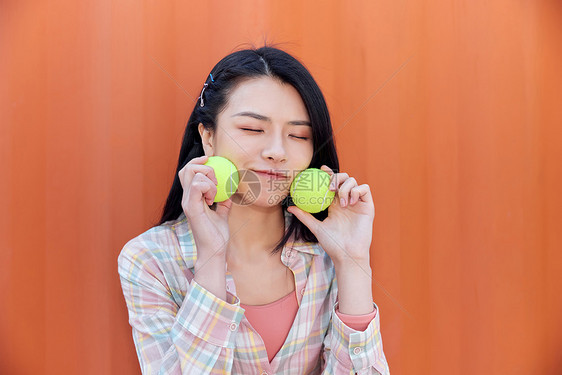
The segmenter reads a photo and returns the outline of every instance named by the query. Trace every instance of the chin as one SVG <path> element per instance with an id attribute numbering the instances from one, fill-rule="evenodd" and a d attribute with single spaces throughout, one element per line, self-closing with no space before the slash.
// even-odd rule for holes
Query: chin
<path id="1" fill-rule="evenodd" d="M 237 192 L 230 198 L 234 204 L 238 204 L 244 206 L 250 206 L 248 205 L 263 207 L 265 208 L 279 206 L 288 195 L 290 191 L 283 189 L 272 189 L 262 183 L 254 184 L 248 184 L 243 182 L 239 184 Z"/>
<path id="2" fill-rule="evenodd" d="M 265 194 L 257 200 L 256 203 L 269 207 L 280 206 L 287 195 L 275 194 L 267 195 Z"/>
<path id="3" fill-rule="evenodd" d="M 280 192 L 272 193 L 263 191 L 258 194 L 257 197 L 253 194 L 247 192 L 239 191 L 230 198 L 234 204 L 238 204 L 244 206 L 252 206 L 257 207 L 270 208 L 280 206 L 288 194 L 284 194 Z"/>

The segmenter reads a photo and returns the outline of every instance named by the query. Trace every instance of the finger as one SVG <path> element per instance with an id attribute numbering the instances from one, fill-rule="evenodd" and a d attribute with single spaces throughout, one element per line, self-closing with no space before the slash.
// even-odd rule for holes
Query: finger
<path id="1" fill-rule="evenodd" d="M 202 183 L 203 182 L 210 187 L 208 189 L 204 194 L 204 197 L 205 201 L 209 206 L 213 204 L 216 195 L 218 190 L 217 188 L 217 184 L 206 175 L 205 175 L 201 173 L 197 173 L 196 175 Z"/>
<path id="2" fill-rule="evenodd" d="M 346 206 L 350 199 L 350 193 L 352 189 L 353 188 L 357 186 L 357 182 L 354 177 L 349 177 L 342 183 L 337 192 L 338 196 L 340 199 L 340 204 L 343 208 L 344 207 Z"/>
<path id="3" fill-rule="evenodd" d="M 350 192 L 349 205 L 353 206 L 354 205 L 358 202 L 360 194 L 361 194 L 360 191 L 359 187 L 354 187 Z"/>
<path id="4" fill-rule="evenodd" d="M 370 193 L 370 190 L 368 185 L 364 184 L 353 188 L 352 189 L 350 193 L 350 197 L 349 204 L 352 205 L 356 204 L 359 200 L 364 201 L 366 201 L 366 195 Z"/>
<path id="5" fill-rule="evenodd" d="M 322 170 L 328 173 L 330 177 L 330 185 L 329 189 L 332 190 L 332 185 L 335 186 L 335 183 L 333 183 L 333 177 L 334 173 L 333 170 L 326 165 L 323 165 L 319 168 Z"/>
<path id="6" fill-rule="evenodd" d="M 318 228 L 319 221 L 311 214 L 302 210 L 295 206 L 288 206 L 287 211 L 291 213 L 300 221 L 307 227 L 308 227 L 313 234 L 316 235 Z"/>
<path id="7" fill-rule="evenodd" d="M 195 204 L 201 200 L 204 200 L 208 205 L 212 205 L 217 192 L 217 186 L 208 177 L 201 173 L 198 173 L 194 176 L 188 196 L 188 203 L 193 203 Z"/>
<path id="8" fill-rule="evenodd" d="M 334 174 L 333 170 L 329 167 L 326 165 L 322 165 L 320 169 L 326 172 L 331 176 Z"/>
<path id="9" fill-rule="evenodd" d="M 212 188 L 208 185 L 206 185 L 195 183 L 192 188 L 186 199 L 187 201 L 187 207 L 192 207 L 193 205 L 197 205 L 203 202 L 208 206 L 212 206 L 214 202 L 214 196 L 216 193 L 212 191 Z"/>
<path id="10" fill-rule="evenodd" d="M 182 175 L 191 167 L 189 166 L 193 165 L 197 164 L 202 165 L 208 161 L 208 156 L 204 155 L 202 156 L 193 158 L 186 163 L 179 172 L 180 173 L 177 173 Z"/>
<path id="11" fill-rule="evenodd" d="M 349 177 L 350 176 L 346 173 L 336 173 L 332 176 L 331 180 L 329 190 L 333 191 L 337 191 L 340 185 L 341 186 Z"/>
<path id="12" fill-rule="evenodd" d="M 209 156 L 205 155 L 201 155 L 203 156 L 196 157 L 190 160 L 187 164 L 203 164 L 208 161 Z"/>
<path id="13" fill-rule="evenodd" d="M 367 184 L 363 184 L 353 189 L 358 191 L 359 192 L 358 196 L 358 200 L 363 201 L 361 202 L 373 203 L 372 195 L 371 193 L 370 186 Z"/>
<path id="14" fill-rule="evenodd" d="M 201 164 L 193 164 L 192 165 L 190 161 L 180 172 L 180 181 L 182 184 L 182 188 L 184 185 L 189 185 L 191 181 L 197 173 L 201 173 L 208 177 L 217 186 L 218 182 L 213 168 L 209 166 Z"/>

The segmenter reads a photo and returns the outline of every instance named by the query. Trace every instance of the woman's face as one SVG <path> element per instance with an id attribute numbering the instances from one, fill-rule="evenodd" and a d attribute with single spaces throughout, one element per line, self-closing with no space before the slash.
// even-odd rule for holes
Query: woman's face
<path id="1" fill-rule="evenodd" d="M 238 203 L 244 195 L 245 204 L 253 204 L 266 207 L 276 206 L 288 195 L 291 182 L 297 173 L 307 168 L 312 159 L 313 151 L 312 130 L 306 108 L 296 88 L 268 76 L 241 81 L 230 94 L 226 108 L 218 115 L 216 131 L 212 132 L 206 131 L 201 123 L 199 127 L 206 155 L 216 155 L 225 157 L 232 161 L 241 173 L 241 181 L 237 192 Z"/>

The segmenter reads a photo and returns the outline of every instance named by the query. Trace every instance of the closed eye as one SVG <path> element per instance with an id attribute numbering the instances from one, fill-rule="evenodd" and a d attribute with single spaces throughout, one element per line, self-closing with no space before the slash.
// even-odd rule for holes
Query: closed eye
<path id="1" fill-rule="evenodd" d="M 264 131 L 261 129 L 242 128 L 241 128 L 241 130 L 246 131 L 254 132 L 259 133 Z M 306 137 L 302 137 L 294 135 L 290 135 L 291 137 L 303 140 L 307 140 L 310 138 Z"/>
<path id="2" fill-rule="evenodd" d="M 308 140 L 310 138 L 306 137 L 301 137 L 293 135 L 291 135 L 292 137 L 304 140 Z"/>

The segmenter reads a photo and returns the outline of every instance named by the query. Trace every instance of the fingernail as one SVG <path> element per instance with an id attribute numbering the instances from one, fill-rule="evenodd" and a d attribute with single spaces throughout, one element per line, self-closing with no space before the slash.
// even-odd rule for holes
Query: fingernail
<path id="1" fill-rule="evenodd" d="M 342 207 L 346 205 L 345 204 L 346 202 L 344 198 L 341 198 L 340 201 Z"/>

